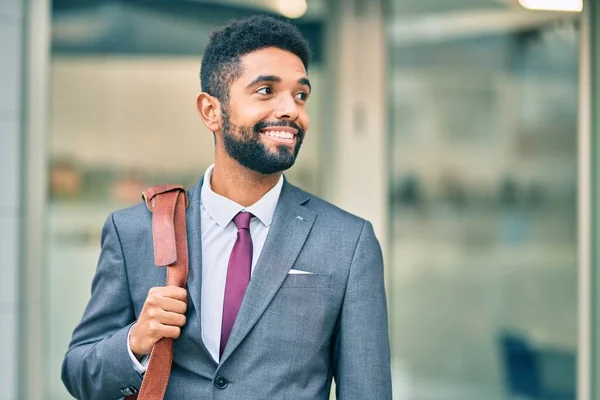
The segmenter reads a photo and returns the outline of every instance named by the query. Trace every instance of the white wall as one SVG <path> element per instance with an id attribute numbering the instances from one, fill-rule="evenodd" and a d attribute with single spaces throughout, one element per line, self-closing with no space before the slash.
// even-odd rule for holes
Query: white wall
<path id="1" fill-rule="evenodd" d="M 18 284 L 19 227 L 21 221 L 19 204 L 21 156 L 21 104 L 22 34 L 24 17 L 22 0 L 1 0 L 0 5 L 0 51 L 2 58 L 0 65 L 0 182 L 1 188 L 0 198 L 0 328 L 0 399 L 17 399 L 17 370 L 19 297 Z"/>

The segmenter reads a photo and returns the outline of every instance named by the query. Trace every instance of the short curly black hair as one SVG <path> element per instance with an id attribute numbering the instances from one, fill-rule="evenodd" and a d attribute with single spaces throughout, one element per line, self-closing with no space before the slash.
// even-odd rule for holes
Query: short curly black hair
<path id="1" fill-rule="evenodd" d="M 200 77 L 202 90 L 215 97 L 223 104 L 228 105 L 230 84 L 242 74 L 241 57 L 254 51 L 268 47 L 276 47 L 290 52 L 298 56 L 307 71 L 311 57 L 311 53 L 309 45 L 296 26 L 290 23 L 274 17 L 261 15 L 230 21 L 225 27 L 212 31 L 202 59 Z"/>

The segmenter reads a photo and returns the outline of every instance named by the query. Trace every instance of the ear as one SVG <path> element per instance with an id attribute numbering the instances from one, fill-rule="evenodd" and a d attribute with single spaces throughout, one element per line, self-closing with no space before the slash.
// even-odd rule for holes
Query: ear
<path id="1" fill-rule="evenodd" d="M 221 110 L 220 103 L 218 99 L 205 92 L 203 92 L 198 95 L 197 100 L 197 109 L 201 119 L 205 125 L 211 132 L 215 132 L 220 131 L 221 127 Z"/>

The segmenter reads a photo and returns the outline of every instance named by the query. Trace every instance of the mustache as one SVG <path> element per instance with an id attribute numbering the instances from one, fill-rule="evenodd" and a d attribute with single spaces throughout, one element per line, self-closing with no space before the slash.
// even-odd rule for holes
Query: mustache
<path id="1" fill-rule="evenodd" d="M 260 130 L 270 127 L 290 127 L 298 131 L 298 135 L 302 136 L 304 133 L 303 129 L 295 123 L 291 121 L 261 121 L 254 125 L 254 132 L 258 134 Z"/>

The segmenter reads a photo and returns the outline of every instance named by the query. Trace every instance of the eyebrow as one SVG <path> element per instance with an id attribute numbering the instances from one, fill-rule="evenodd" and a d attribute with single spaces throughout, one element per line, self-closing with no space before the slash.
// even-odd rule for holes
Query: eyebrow
<path id="1" fill-rule="evenodd" d="M 264 82 L 272 82 L 279 83 L 282 81 L 281 78 L 273 75 L 260 75 L 250 82 L 247 86 L 247 88 L 249 88 L 259 83 Z M 308 78 L 302 77 L 304 78 L 300 78 L 297 82 L 300 84 L 305 85 L 309 87 L 310 91 L 312 91 L 312 88 L 310 82 Z"/>
<path id="2" fill-rule="evenodd" d="M 312 91 L 312 88 L 309 79 L 303 77 L 298 80 L 298 83 L 308 86 L 310 91 Z"/>

